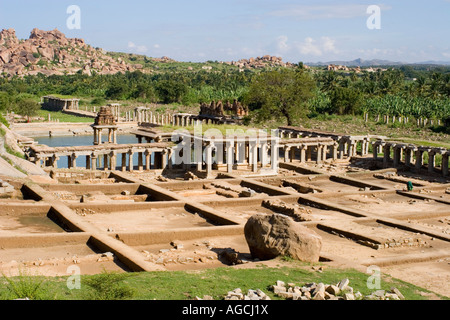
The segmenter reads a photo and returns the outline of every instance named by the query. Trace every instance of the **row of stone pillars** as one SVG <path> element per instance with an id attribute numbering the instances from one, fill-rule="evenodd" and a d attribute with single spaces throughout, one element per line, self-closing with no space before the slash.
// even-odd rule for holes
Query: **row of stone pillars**
<path id="1" fill-rule="evenodd" d="M 117 144 L 117 133 L 118 127 L 116 126 L 92 126 L 94 131 L 94 145 L 101 145 L 102 143 L 102 133 L 104 129 L 108 129 L 108 143 Z"/>
<path id="2" fill-rule="evenodd" d="M 344 156 L 351 157 L 355 156 L 359 153 L 357 151 L 359 146 L 361 156 L 365 156 L 369 154 L 370 140 L 369 136 L 344 136 L 330 135 L 311 132 L 304 132 L 292 130 L 284 129 L 279 129 L 279 137 L 286 139 L 297 139 L 308 138 L 312 139 L 317 138 L 328 138 L 332 139 L 339 145 L 338 150 L 338 158 L 343 160 Z"/>
<path id="3" fill-rule="evenodd" d="M 199 118 L 199 116 L 190 114 L 175 114 L 171 117 L 173 117 L 172 124 L 175 126 L 179 126 L 184 127 L 202 124 L 220 124 L 222 120 L 218 118 L 211 118 L 205 117 Z"/>
<path id="4" fill-rule="evenodd" d="M 378 154 L 383 153 L 383 167 L 388 168 L 392 159 L 394 168 L 398 167 L 403 164 L 409 167 L 415 167 L 418 171 L 424 166 L 424 154 L 428 153 L 428 172 L 433 173 L 437 170 L 436 165 L 436 155 L 438 154 L 442 155 L 442 163 L 440 169 L 444 177 L 449 175 L 449 161 L 450 151 L 444 148 L 419 147 L 412 145 L 385 142 L 381 141 L 377 141 L 373 143 L 373 155 L 374 159 L 378 159 Z M 391 150 L 393 150 L 393 157 L 391 160 Z"/>
<path id="5" fill-rule="evenodd" d="M 145 171 L 155 169 L 163 169 L 167 167 L 171 168 L 170 156 L 171 158 L 171 149 L 166 149 L 162 151 L 154 151 L 150 150 L 140 151 L 129 150 L 128 152 L 120 153 L 116 152 L 104 153 L 95 153 L 84 155 L 77 153 L 68 154 L 68 169 L 77 169 L 77 164 L 76 162 L 79 157 L 86 156 L 86 170 L 96 170 L 100 169 L 109 170 L 116 170 L 118 157 L 121 156 L 121 165 L 119 170 L 132 172 L 135 170 L 134 161 L 134 154 L 138 153 L 138 160 L 137 171 Z M 36 164 L 44 168 L 57 168 L 60 157 L 55 155 L 41 157 L 34 161 Z"/>
<path id="6" fill-rule="evenodd" d="M 255 173 L 262 169 L 269 169 L 274 172 L 278 172 L 278 154 L 279 146 L 269 141 L 258 141 L 260 142 L 244 141 L 205 141 L 199 148 L 190 144 L 186 144 L 182 142 L 174 148 L 175 160 L 175 164 L 182 164 L 185 170 L 190 170 L 194 164 L 198 172 L 205 170 L 208 176 L 215 170 L 226 170 L 226 172 L 231 173 L 235 170 L 240 169 L 246 170 L 250 167 L 252 172 Z"/>
<path id="7" fill-rule="evenodd" d="M 154 114 L 150 110 L 146 109 L 136 109 L 134 112 L 130 111 L 126 113 L 125 121 L 129 122 L 134 121 L 140 123 L 146 123 L 158 125 L 167 125 L 174 124 L 173 116 L 168 114 Z"/>
<path id="8" fill-rule="evenodd" d="M 288 145 L 283 147 L 284 157 L 284 162 L 292 162 L 297 159 L 297 155 L 298 153 L 298 158 L 301 163 L 312 161 L 312 156 L 314 150 L 316 154 L 316 162 L 321 163 L 327 160 L 329 150 L 332 159 L 334 160 L 338 159 L 338 153 L 341 160 L 343 157 L 343 152 L 338 152 L 338 144 L 320 144 L 320 143 L 316 145 L 302 145 L 304 144 L 296 145 Z"/>

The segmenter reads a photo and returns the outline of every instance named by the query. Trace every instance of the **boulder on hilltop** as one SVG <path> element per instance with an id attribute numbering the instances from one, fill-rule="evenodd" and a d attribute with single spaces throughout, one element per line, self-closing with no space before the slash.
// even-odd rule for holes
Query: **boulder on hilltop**
<path id="1" fill-rule="evenodd" d="M 74 74 L 80 71 L 84 73 L 90 74 L 94 71 L 98 74 L 114 74 L 120 72 L 135 71 L 135 66 L 131 65 L 107 55 L 101 48 L 94 48 L 85 43 L 83 39 L 75 38 L 66 38 L 65 34 L 56 29 L 49 31 L 45 31 L 35 28 L 31 31 L 29 39 L 23 40 L 18 40 L 14 29 L 3 29 L 0 33 L 0 73 L 15 76 L 32 75 L 40 73 L 47 75 L 51 75 Z"/>

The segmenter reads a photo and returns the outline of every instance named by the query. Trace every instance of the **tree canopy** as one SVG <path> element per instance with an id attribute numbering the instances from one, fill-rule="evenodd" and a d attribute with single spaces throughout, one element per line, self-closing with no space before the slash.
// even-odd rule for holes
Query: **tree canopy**
<path id="1" fill-rule="evenodd" d="M 259 121 L 269 120 L 273 118 L 281 119 L 284 118 L 288 125 L 293 125 L 296 118 L 307 115 L 308 109 L 308 100 L 314 96 L 315 82 L 309 73 L 300 68 L 295 70 L 287 69 L 262 73 L 254 78 L 250 86 L 248 94 L 244 97 L 244 102 L 248 104 L 250 110 L 258 110 Z"/>

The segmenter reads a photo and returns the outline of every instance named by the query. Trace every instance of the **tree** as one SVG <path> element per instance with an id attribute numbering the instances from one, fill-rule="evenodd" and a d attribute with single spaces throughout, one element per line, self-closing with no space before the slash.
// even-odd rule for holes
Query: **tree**
<path id="1" fill-rule="evenodd" d="M 9 110 L 11 102 L 10 101 L 10 97 L 8 93 L 0 91 L 0 111 L 2 111 Z"/>
<path id="2" fill-rule="evenodd" d="M 31 99 L 22 99 L 24 100 L 19 100 L 16 105 L 16 113 L 20 115 L 24 116 L 28 118 L 28 122 L 30 122 L 30 117 L 35 116 L 40 108 L 40 106 L 38 103 Z"/>
<path id="3" fill-rule="evenodd" d="M 331 92 L 330 98 L 331 98 L 331 108 L 333 112 L 341 115 L 346 114 L 354 114 L 360 110 L 358 110 L 361 104 L 361 95 L 356 89 L 343 87 L 335 87 Z"/>
<path id="4" fill-rule="evenodd" d="M 188 90 L 188 86 L 180 81 L 170 80 L 162 80 L 157 83 L 156 88 L 159 97 L 164 103 L 168 103 L 181 102 L 183 96 L 187 94 Z"/>
<path id="5" fill-rule="evenodd" d="M 293 125 L 295 118 L 306 116 L 308 109 L 308 100 L 314 96 L 315 86 L 315 82 L 307 71 L 300 69 L 293 70 L 289 69 L 280 69 L 282 70 L 262 73 L 254 78 L 250 86 L 249 91 L 244 99 L 244 103 L 248 105 L 250 110 L 258 110 L 259 118 L 260 121 L 285 118 L 288 125 Z"/>
<path id="6" fill-rule="evenodd" d="M 125 83 L 119 80 L 114 80 L 110 85 L 106 91 L 105 94 L 108 99 L 116 99 L 120 100 L 125 98 L 125 97 L 128 93 L 128 88 Z"/>

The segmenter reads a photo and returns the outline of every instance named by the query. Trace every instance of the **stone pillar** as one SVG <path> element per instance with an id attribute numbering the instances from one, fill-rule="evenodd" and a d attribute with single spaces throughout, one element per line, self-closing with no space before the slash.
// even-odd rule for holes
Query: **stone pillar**
<path id="1" fill-rule="evenodd" d="M 279 164 L 279 151 L 277 141 L 276 143 L 275 139 L 271 141 L 270 151 L 271 161 L 271 168 L 274 172 L 278 172 Z"/>
<path id="2" fill-rule="evenodd" d="M 268 143 L 267 141 L 263 141 L 262 143 L 261 141 L 260 153 L 261 151 L 261 160 L 260 158 L 261 164 L 261 168 L 264 168 L 268 163 L 268 150 L 269 148 Z"/>
<path id="3" fill-rule="evenodd" d="M 111 152 L 110 155 L 110 160 L 109 169 L 110 171 L 114 171 L 116 170 L 117 162 L 117 157 L 116 152 Z"/>
<path id="4" fill-rule="evenodd" d="M 233 145 L 232 143 L 228 142 L 226 148 L 226 153 L 227 171 L 228 173 L 232 173 L 233 169 L 234 162 Z"/>
<path id="5" fill-rule="evenodd" d="M 450 152 L 449 152 L 442 154 L 442 172 L 443 176 L 448 176 L 449 174 L 449 160 Z"/>
<path id="6" fill-rule="evenodd" d="M 354 156 L 356 152 L 356 146 L 353 141 L 350 141 L 348 145 L 348 157 L 350 158 Z"/>
<path id="7" fill-rule="evenodd" d="M 104 154 L 103 157 L 103 168 L 106 172 L 109 168 L 109 158 L 108 154 Z"/>
<path id="8" fill-rule="evenodd" d="M 421 169 L 421 168 L 423 164 L 423 151 L 419 150 L 418 149 L 415 153 L 416 157 L 415 168 L 417 169 Z"/>
<path id="9" fill-rule="evenodd" d="M 58 166 L 58 161 L 60 158 L 55 155 L 53 155 L 51 159 L 51 163 L 52 167 L 56 169 Z"/>
<path id="10" fill-rule="evenodd" d="M 317 147 L 317 156 L 316 160 L 317 164 L 321 163 L 323 162 L 322 157 L 323 149 L 323 145 L 320 145 L 320 143 Z"/>
<path id="11" fill-rule="evenodd" d="M 74 152 L 70 157 L 69 155 L 69 168 L 72 169 L 76 169 L 77 167 L 76 162 L 77 156 Z"/>
<path id="12" fill-rule="evenodd" d="M 125 172 L 126 171 L 127 157 L 127 153 L 122 153 L 122 161 L 121 168 L 122 172 Z"/>
<path id="13" fill-rule="evenodd" d="M 258 145 L 256 141 L 254 142 L 249 143 L 249 148 L 250 148 L 249 152 L 251 152 L 252 164 L 251 162 L 252 168 L 252 172 L 256 173 L 258 170 Z"/>
<path id="14" fill-rule="evenodd" d="M 167 165 L 170 170 L 173 168 L 173 149 L 171 148 L 167 149 L 166 150 L 168 154 L 167 157 L 168 161 Z"/>
<path id="15" fill-rule="evenodd" d="M 163 169 L 163 170 L 167 168 L 170 161 L 169 157 L 170 155 L 170 154 L 169 150 L 165 149 L 164 149 L 161 155 L 161 169 Z M 191 164 L 190 162 L 187 164 L 186 164 L 190 169 Z"/>
<path id="16" fill-rule="evenodd" d="M 93 128 L 94 130 L 94 145 L 98 145 L 99 144 L 98 137 L 98 130 L 97 128 Z"/>
<path id="17" fill-rule="evenodd" d="M 306 161 L 306 155 L 307 147 L 302 145 L 300 147 L 300 161 L 301 163 L 305 163 Z"/>
<path id="18" fill-rule="evenodd" d="M 205 149 L 206 153 L 206 171 L 208 177 L 212 172 L 212 154 L 214 147 L 214 145 L 213 144 L 209 144 Z"/>
<path id="19" fill-rule="evenodd" d="M 322 161 L 326 161 L 327 159 L 328 147 L 327 145 L 323 145 L 322 152 Z"/>
<path id="20" fill-rule="evenodd" d="M 284 161 L 285 163 L 289 162 L 289 155 L 291 147 L 289 146 L 285 146 L 284 149 Z"/>
<path id="21" fill-rule="evenodd" d="M 117 144 L 117 129 L 113 129 L 113 143 L 116 144 Z"/>
<path id="22" fill-rule="evenodd" d="M 197 168 L 197 171 L 201 171 L 203 167 L 203 147 L 200 141 L 196 147 L 194 151 L 195 153 L 195 160 Z"/>
<path id="23" fill-rule="evenodd" d="M 376 161 L 378 159 L 379 147 L 380 146 L 378 142 L 374 142 L 372 145 L 373 151 L 373 157 Z"/>
<path id="24" fill-rule="evenodd" d="M 386 168 L 388 167 L 388 163 L 390 160 L 390 152 L 391 146 L 387 144 L 383 147 L 384 149 L 383 167 Z"/>
<path id="25" fill-rule="evenodd" d="M 133 158 L 134 152 L 131 150 L 128 151 L 128 156 L 129 160 L 128 167 L 129 171 L 132 172 L 134 171 Z"/>
<path id="26" fill-rule="evenodd" d="M 336 143 L 334 143 L 332 147 L 332 156 L 333 160 L 337 160 L 338 158 L 338 144 Z"/>
<path id="27" fill-rule="evenodd" d="M 101 145 L 102 143 L 102 129 L 98 129 L 98 138 L 97 142 L 98 140 L 98 145 Z"/>
<path id="28" fill-rule="evenodd" d="M 412 164 L 413 158 L 413 151 L 412 149 L 407 147 L 405 151 L 405 164 L 406 166 L 410 166 Z"/>
<path id="29" fill-rule="evenodd" d="M 90 157 L 90 159 L 91 167 L 90 165 L 91 170 L 96 171 L 97 169 L 97 157 L 98 157 L 97 155 L 93 153 Z"/>
<path id="30" fill-rule="evenodd" d="M 91 170 L 91 155 L 87 155 L 86 158 L 86 170 Z"/>
<path id="31" fill-rule="evenodd" d="M 144 154 L 145 156 L 145 170 L 151 170 L 151 154 L 153 154 L 149 151 L 151 150 L 146 150 Z"/>
<path id="32" fill-rule="evenodd" d="M 339 149 L 338 156 L 340 160 L 341 158 L 341 161 L 344 157 L 345 151 L 345 143 L 342 138 L 339 142 Z"/>
<path id="33" fill-rule="evenodd" d="M 113 137 L 112 132 L 114 131 L 110 128 L 109 130 L 108 128 L 108 143 L 112 143 L 113 141 Z"/>

